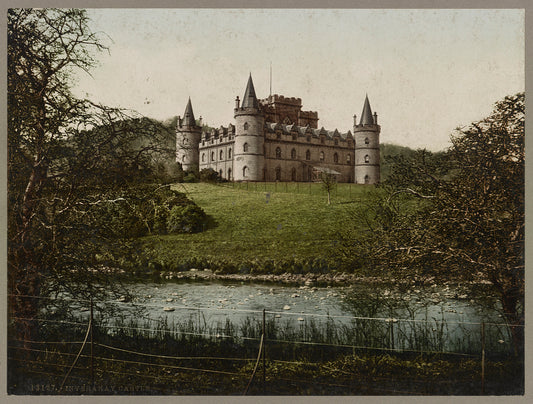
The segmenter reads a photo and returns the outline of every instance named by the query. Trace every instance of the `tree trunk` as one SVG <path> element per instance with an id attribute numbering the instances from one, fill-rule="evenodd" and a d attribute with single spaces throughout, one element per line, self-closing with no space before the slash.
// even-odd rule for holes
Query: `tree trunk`
<path id="1" fill-rule="evenodd" d="M 515 353 L 518 356 L 522 356 L 524 352 L 524 321 L 523 315 L 519 313 L 518 303 L 519 305 L 519 299 L 511 294 L 503 294 L 501 299 L 502 303 L 502 306 L 506 320 L 509 325 Z"/>

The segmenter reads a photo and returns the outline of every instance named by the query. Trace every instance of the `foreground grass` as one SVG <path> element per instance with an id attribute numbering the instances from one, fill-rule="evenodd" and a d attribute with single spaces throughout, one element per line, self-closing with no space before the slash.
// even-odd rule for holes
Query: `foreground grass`
<path id="1" fill-rule="evenodd" d="M 296 183 L 289 184 L 279 183 L 222 184 L 218 185 L 201 183 L 176 185 L 174 189 L 184 192 L 212 218 L 214 224 L 201 233 L 189 235 L 150 236 L 144 239 L 146 250 L 151 251 L 157 265 L 166 270 L 178 270 L 201 265 L 215 268 L 226 265 L 242 271 L 249 263 L 282 262 L 291 262 L 297 265 L 322 265 L 324 270 L 329 270 L 339 242 L 339 230 L 344 229 L 351 220 L 355 206 L 363 202 L 373 188 L 352 184 L 339 184 L 332 196 L 332 203 L 328 206 L 326 196 L 320 184 Z"/>

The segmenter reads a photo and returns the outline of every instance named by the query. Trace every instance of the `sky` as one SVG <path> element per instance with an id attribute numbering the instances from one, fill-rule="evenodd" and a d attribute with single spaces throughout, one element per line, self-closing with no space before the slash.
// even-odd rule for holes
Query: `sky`
<path id="1" fill-rule="evenodd" d="M 101 34 L 110 51 L 94 54 L 100 64 L 89 75 L 80 73 L 74 94 L 106 105 L 131 109 L 149 117 L 164 120 L 183 113 L 189 96 L 196 118 L 202 116 L 204 123 L 216 127 L 232 123 L 235 96 L 242 98 L 250 72 L 258 98 L 266 98 L 270 91 L 270 66 L 272 66 L 272 93 L 302 99 L 303 110 L 318 111 L 319 127 L 344 132 L 352 130 L 354 113 L 360 117 L 366 94 L 381 126 L 381 142 L 437 151 L 449 147 L 450 135 L 455 128 L 467 125 L 490 115 L 495 102 L 525 89 L 524 10 L 452 10 L 242 9 L 89 9 L 90 27 Z"/>

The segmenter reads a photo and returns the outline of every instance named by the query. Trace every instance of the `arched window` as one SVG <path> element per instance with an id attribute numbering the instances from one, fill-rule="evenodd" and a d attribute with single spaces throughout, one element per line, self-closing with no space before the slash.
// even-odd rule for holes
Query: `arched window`
<path id="1" fill-rule="evenodd" d="M 232 157 L 232 150 L 230 147 L 228 150 L 228 159 L 231 159 Z"/>
<path id="2" fill-rule="evenodd" d="M 334 156 L 333 157 L 334 163 L 338 163 L 339 158 L 338 157 L 338 153 L 334 153 Z"/>
<path id="3" fill-rule="evenodd" d="M 223 150 L 220 151 L 219 159 L 222 160 L 223 160 Z"/>
<path id="4" fill-rule="evenodd" d="M 244 143 L 243 147 L 243 151 L 245 152 L 249 152 L 248 151 L 249 148 L 248 143 Z"/>
<path id="5" fill-rule="evenodd" d="M 278 166 L 275 171 L 275 173 L 276 181 L 280 181 L 281 179 L 281 167 Z"/>
<path id="6" fill-rule="evenodd" d="M 370 180 L 370 179 L 369 175 L 365 175 L 364 179 L 364 183 L 367 184 L 369 184 Z"/>
<path id="7" fill-rule="evenodd" d="M 369 138 L 368 137 L 364 139 L 366 140 L 364 142 L 367 146 L 369 143 Z"/>
<path id="8" fill-rule="evenodd" d="M 245 129 L 243 130 L 248 130 L 249 125 L 247 124 L 249 123 L 245 122 L 243 128 Z"/>
<path id="9" fill-rule="evenodd" d="M 214 161 L 215 161 L 215 152 L 212 152 L 211 155 L 211 160 Z"/>
<path id="10" fill-rule="evenodd" d="M 292 168 L 291 173 L 291 179 L 292 181 L 296 181 L 296 168 Z"/>
<path id="11" fill-rule="evenodd" d="M 231 168 L 228 168 L 228 173 L 227 178 L 228 180 L 232 180 L 231 173 L 232 175 L 232 171 Z"/>
<path id="12" fill-rule="evenodd" d="M 182 162 L 185 162 L 186 158 L 186 157 L 184 154 L 182 157 Z"/>
<path id="13" fill-rule="evenodd" d="M 296 159 L 296 150 L 293 148 L 291 151 L 291 157 L 292 159 Z"/>
<path id="14" fill-rule="evenodd" d="M 320 151 L 319 157 L 320 161 L 324 161 L 324 152 L 322 151 Z"/>
<path id="15" fill-rule="evenodd" d="M 221 179 L 223 175 L 223 171 L 221 168 L 219 171 L 219 176 Z"/>
<path id="16" fill-rule="evenodd" d="M 306 153 L 306 160 L 310 160 L 311 158 L 311 154 L 310 150 L 307 150 Z"/>
<path id="17" fill-rule="evenodd" d="M 347 161 L 346 159 L 347 164 L 350 164 L 351 162 L 351 156 L 349 153 L 347 156 Z"/>
<path id="18" fill-rule="evenodd" d="M 243 170 L 243 178 L 246 178 L 248 175 L 248 171 L 249 171 L 247 166 L 244 166 L 242 170 Z"/>
<path id="19" fill-rule="evenodd" d="M 276 158 L 281 158 L 281 148 L 279 147 L 277 147 L 275 151 Z"/>
<path id="20" fill-rule="evenodd" d="M 205 157 L 206 157 L 205 153 L 202 153 L 202 162 L 205 162 Z"/>
<path id="21" fill-rule="evenodd" d="M 365 163 L 369 163 L 370 161 L 369 155 L 365 155 L 364 159 Z"/>

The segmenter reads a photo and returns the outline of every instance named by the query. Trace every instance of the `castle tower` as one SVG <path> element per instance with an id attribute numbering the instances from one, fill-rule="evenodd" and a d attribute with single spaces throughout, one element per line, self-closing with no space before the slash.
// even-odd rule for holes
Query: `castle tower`
<path id="1" fill-rule="evenodd" d="M 354 115 L 355 161 L 355 182 L 359 184 L 376 184 L 380 182 L 380 145 L 379 141 L 380 127 L 377 123 L 377 114 L 372 112 L 368 98 L 368 96 L 366 96 L 364 105 L 360 121 L 358 126 Z"/>
<path id="2" fill-rule="evenodd" d="M 189 99 L 184 114 L 184 118 L 178 117 L 176 132 L 176 162 L 181 163 L 183 170 L 193 170 L 198 171 L 199 165 L 199 146 L 201 135 L 201 129 L 196 123 L 192 107 L 190 97 Z"/>
<path id="3" fill-rule="evenodd" d="M 264 154 L 264 115 L 260 109 L 258 100 L 256 96 L 251 74 L 250 74 L 246 89 L 240 107 L 238 97 L 237 97 L 234 111 L 235 125 L 234 164 L 234 169 L 233 173 L 234 180 L 249 181 L 262 181 L 264 178 L 264 169 L 265 165 Z"/>

